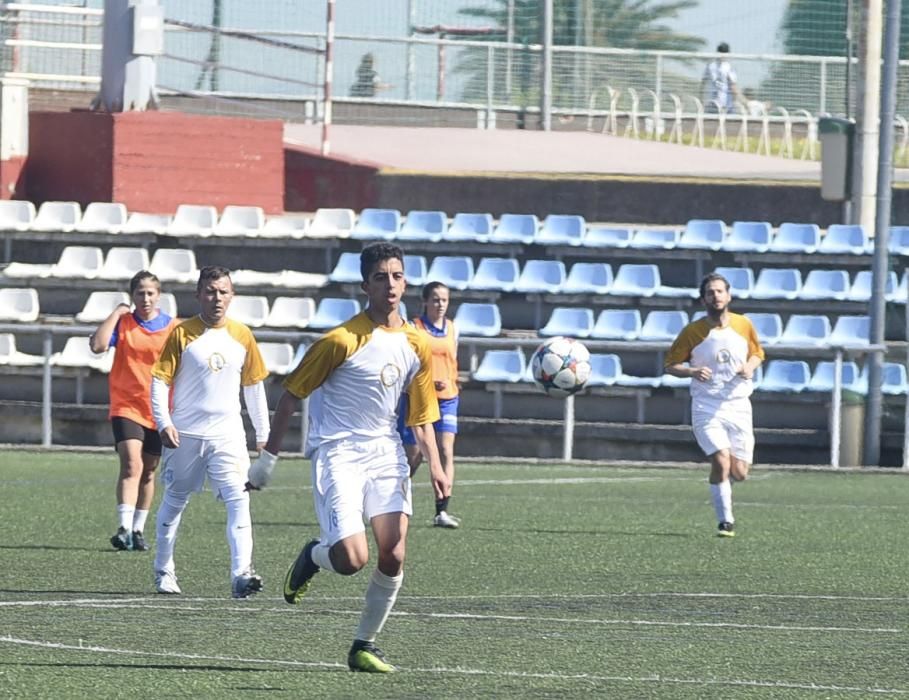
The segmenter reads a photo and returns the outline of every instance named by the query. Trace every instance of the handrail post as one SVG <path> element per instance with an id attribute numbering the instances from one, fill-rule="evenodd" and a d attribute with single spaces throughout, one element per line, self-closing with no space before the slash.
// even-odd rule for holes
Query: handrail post
<path id="1" fill-rule="evenodd" d="M 570 395 L 564 399 L 563 430 L 563 461 L 567 462 L 572 460 L 573 456 L 574 426 L 575 426 L 574 395 Z"/>
<path id="2" fill-rule="evenodd" d="M 53 349 L 53 337 L 51 332 L 46 332 L 43 337 L 43 349 L 44 361 L 42 383 L 42 447 L 50 447 L 52 444 L 52 383 L 51 360 Z"/>
<path id="3" fill-rule="evenodd" d="M 830 426 L 830 463 L 832 468 L 840 468 L 841 423 L 842 372 L 843 366 L 843 350 L 837 347 L 834 364 L 834 379 L 831 399 Z"/>

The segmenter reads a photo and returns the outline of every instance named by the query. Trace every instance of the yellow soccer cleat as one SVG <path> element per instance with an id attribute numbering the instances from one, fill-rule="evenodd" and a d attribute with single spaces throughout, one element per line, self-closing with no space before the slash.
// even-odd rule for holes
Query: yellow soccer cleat
<path id="1" fill-rule="evenodd" d="M 312 560 L 311 555 L 312 549 L 318 544 L 320 540 L 312 540 L 304 546 L 297 558 L 288 570 L 284 580 L 283 597 L 288 604 L 298 604 L 309 588 L 313 577 L 320 569 Z"/>
<path id="2" fill-rule="evenodd" d="M 735 536 L 734 528 L 734 524 L 731 522 L 721 522 L 718 526 L 718 530 L 717 537 L 731 538 Z"/>
<path id="3" fill-rule="evenodd" d="M 360 640 L 355 640 L 348 655 L 348 665 L 351 671 L 373 673 L 391 673 L 397 671 L 396 667 L 388 663 L 385 658 L 383 653 L 376 647 L 374 643 Z"/>

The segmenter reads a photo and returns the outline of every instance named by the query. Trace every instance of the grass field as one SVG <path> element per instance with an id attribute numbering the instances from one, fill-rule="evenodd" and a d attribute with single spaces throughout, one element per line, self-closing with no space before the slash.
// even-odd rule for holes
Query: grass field
<path id="1" fill-rule="evenodd" d="M 585 466 L 462 464 L 452 509 L 465 523 L 459 531 L 434 530 L 427 475 L 419 473 L 404 588 L 378 643 L 402 672 L 379 677 L 347 672 L 345 661 L 369 574 L 348 578 L 320 573 L 300 607 L 287 606 L 280 595 L 281 578 L 303 542 L 316 534 L 306 462 L 282 460 L 274 487 L 253 496 L 257 570 L 265 577 L 266 592 L 245 602 L 229 599 L 224 508 L 208 492 L 197 495 L 188 509 L 178 542 L 177 563 L 183 597 L 158 596 L 152 590 L 151 553 L 115 552 L 107 542 L 114 528 L 113 490 L 117 463 L 113 454 L 1 452 L 0 697 L 188 697 L 296 698 L 311 697 L 452 698 L 468 697 L 793 698 L 909 696 L 909 476 L 902 474 L 755 472 L 752 480 L 736 487 L 737 538 L 717 539 L 703 470 L 610 468 Z"/>

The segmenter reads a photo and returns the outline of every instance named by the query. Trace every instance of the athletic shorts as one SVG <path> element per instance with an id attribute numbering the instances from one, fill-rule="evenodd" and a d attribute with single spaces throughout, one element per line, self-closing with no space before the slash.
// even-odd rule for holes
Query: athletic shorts
<path id="1" fill-rule="evenodd" d="M 162 445 L 159 433 L 155 430 L 141 425 L 129 419 L 121 417 L 112 417 L 111 422 L 115 443 L 118 444 L 125 440 L 132 439 L 139 440 L 142 444 L 142 452 L 152 455 L 160 456 L 162 452 Z"/>
<path id="2" fill-rule="evenodd" d="M 698 445 L 708 457 L 720 450 L 728 449 L 733 456 L 749 464 L 753 463 L 754 437 L 752 422 L 752 413 L 750 400 L 744 400 L 731 406 L 725 406 L 717 410 L 692 410 L 692 427 Z"/>
<path id="3" fill-rule="evenodd" d="M 397 512 L 412 516 L 412 501 L 410 471 L 403 448 L 397 441 L 386 438 L 363 440 L 339 440 L 324 444 L 317 448 L 311 457 L 312 480 L 315 509 L 321 530 L 320 541 L 329 547 L 350 536 L 365 531 L 365 524 L 378 515 Z"/>
<path id="4" fill-rule="evenodd" d="M 178 448 L 163 448 L 161 475 L 165 488 L 177 494 L 186 495 L 202 490 L 206 479 L 217 498 L 225 502 L 247 496 L 245 489 L 250 463 L 245 434 L 237 437 L 210 439 L 181 436 Z"/>
<path id="5" fill-rule="evenodd" d="M 458 434 L 458 417 L 459 395 L 449 399 L 438 399 L 441 419 L 432 424 L 436 433 Z M 403 444 L 408 445 L 415 445 L 416 441 L 412 429 L 404 424 L 407 407 L 406 393 L 402 398 L 399 411 L 398 428 Z"/>

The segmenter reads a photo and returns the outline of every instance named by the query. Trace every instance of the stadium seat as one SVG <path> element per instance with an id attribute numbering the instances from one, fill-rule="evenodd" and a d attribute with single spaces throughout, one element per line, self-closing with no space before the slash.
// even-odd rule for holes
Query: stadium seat
<path id="1" fill-rule="evenodd" d="M 818 248 L 818 252 L 826 254 L 845 254 L 862 255 L 870 252 L 868 235 L 864 228 L 860 225 L 833 224 L 828 227 L 826 234 L 822 239 Z"/>
<path id="2" fill-rule="evenodd" d="M 489 350 L 485 352 L 477 368 L 472 375 L 472 379 L 479 382 L 500 382 L 515 383 L 523 381 L 526 368 L 526 362 L 523 352 L 519 349 L 512 350 Z"/>
<path id="3" fill-rule="evenodd" d="M 586 223 L 583 217 L 578 215 L 570 215 L 550 214 L 545 218 L 534 239 L 534 243 L 544 245 L 563 245 L 576 246 L 581 244 L 586 232 Z"/>
<path id="4" fill-rule="evenodd" d="M 909 267 L 903 273 L 899 280 L 899 284 L 887 300 L 899 304 L 906 304 L 909 296 Z M 9 274 L 7 268 L 6 274 Z"/>
<path id="5" fill-rule="evenodd" d="M 814 315 L 794 314 L 789 317 L 784 330 L 779 340 L 779 344 L 811 347 L 826 346 L 831 332 L 831 325 L 829 319 L 822 315 Z"/>
<path id="6" fill-rule="evenodd" d="M 456 213 L 448 229 L 442 236 L 443 240 L 475 242 L 486 242 L 493 232 L 494 224 L 492 215 L 487 213 Z"/>
<path id="7" fill-rule="evenodd" d="M 21 200 L 0 200 L 0 231 L 25 231 L 30 228 L 36 216 L 35 206 L 32 202 Z"/>
<path id="8" fill-rule="evenodd" d="M 497 305 L 493 303 L 478 303 L 466 302 L 459 305 L 453 320 L 460 337 L 497 337 L 501 332 L 502 325 L 500 311 Z"/>
<path id="9" fill-rule="evenodd" d="M 653 297 L 662 285 L 658 267 L 653 264 L 623 264 L 619 268 L 615 276 L 612 287 L 609 293 L 615 295 L 638 297 Z"/>
<path id="10" fill-rule="evenodd" d="M 315 300 L 309 297 L 293 297 L 279 296 L 274 299 L 265 325 L 269 327 L 284 328 L 306 328 L 317 311 Z"/>
<path id="11" fill-rule="evenodd" d="M 690 387 L 692 381 L 691 377 L 677 377 L 668 373 L 664 373 L 661 378 L 661 386 L 669 388 L 686 388 Z"/>
<path id="12" fill-rule="evenodd" d="M 307 227 L 306 236 L 312 238 L 345 238 L 349 237 L 354 227 L 356 219 L 355 213 L 352 209 L 344 208 L 319 208 Z"/>
<path id="13" fill-rule="evenodd" d="M 148 269 L 150 263 L 147 249 L 136 247 L 112 247 L 108 252 L 98 276 L 100 279 L 113 280 L 130 280 L 137 272 Z"/>
<path id="14" fill-rule="evenodd" d="M 799 298 L 805 300 L 844 300 L 848 298 L 850 287 L 849 274 L 843 270 L 824 270 L 814 269 L 809 271 L 805 279 L 799 294 Z"/>
<path id="15" fill-rule="evenodd" d="M 179 318 L 178 308 L 175 295 L 173 293 L 161 292 L 159 299 L 159 303 L 158 307 L 160 311 L 168 315 L 173 318 Z"/>
<path id="16" fill-rule="evenodd" d="M 360 267 L 360 254 L 355 252 L 342 252 L 333 270 L 329 275 L 329 281 L 336 283 L 354 283 L 358 284 L 362 281 L 362 277 Z"/>
<path id="17" fill-rule="evenodd" d="M 641 315 L 639 309 L 605 309 L 599 313 L 591 334 L 591 338 L 613 340 L 623 340 L 628 341 L 637 339 L 643 326 Z"/>
<path id="18" fill-rule="evenodd" d="M 755 279 L 753 269 L 745 267 L 716 267 L 714 272 L 723 276 L 730 283 L 730 291 L 733 297 L 737 299 L 749 299 L 755 285 Z"/>
<path id="19" fill-rule="evenodd" d="M 420 255 L 404 255 L 404 267 L 405 275 L 408 285 L 420 286 L 424 285 L 427 281 L 426 277 L 428 269 L 427 261 L 425 257 Z"/>
<path id="20" fill-rule="evenodd" d="M 235 294 L 227 311 L 229 317 L 242 323 L 252 328 L 264 326 L 269 316 L 269 306 L 267 297 L 254 295 L 245 295 Z"/>
<path id="21" fill-rule="evenodd" d="M 646 376 L 630 375 L 623 372 L 617 379 L 615 383 L 618 386 L 641 388 L 658 388 L 663 383 L 663 375 L 655 376 Z"/>
<path id="22" fill-rule="evenodd" d="M 561 291 L 566 294 L 608 294 L 613 282 L 613 274 L 611 266 L 607 263 L 595 262 L 576 262 L 571 268 Z"/>
<path id="23" fill-rule="evenodd" d="M 866 302 L 871 299 L 872 274 L 872 270 L 860 270 L 856 275 L 853 281 L 846 299 L 851 301 Z M 887 272 L 885 287 L 885 297 L 887 301 L 897 301 L 896 297 L 899 287 L 899 280 L 896 272 L 891 270 Z M 901 301 L 906 302 L 905 298 Z"/>
<path id="24" fill-rule="evenodd" d="M 130 297 L 126 292 L 112 291 L 92 291 L 82 309 L 75 316 L 76 321 L 82 323 L 99 323 L 105 320 L 119 304 L 131 305 Z"/>
<path id="25" fill-rule="evenodd" d="M 93 279 L 98 276 L 103 266 L 103 255 L 101 248 L 92 246 L 65 246 L 58 261 L 50 270 L 50 276 L 54 277 L 80 279 Z"/>
<path id="26" fill-rule="evenodd" d="M 602 386 L 610 386 L 615 384 L 619 377 L 623 375 L 621 361 L 618 355 L 614 354 L 600 354 L 592 353 L 590 356 L 590 362 L 591 370 L 587 385 L 591 387 Z"/>
<path id="27" fill-rule="evenodd" d="M 308 225 L 308 221 L 306 217 L 302 216 L 279 216 L 277 217 L 269 217 L 259 233 L 259 237 L 270 238 L 290 238 L 299 239 L 304 237 L 306 233 Z"/>
<path id="28" fill-rule="evenodd" d="M 128 213 L 125 205 L 121 203 L 107 202 L 93 202 L 88 204 L 76 228 L 80 232 L 89 232 L 117 234 L 122 231 L 128 220 Z"/>
<path id="29" fill-rule="evenodd" d="M 472 259 L 467 256 L 436 256 L 432 262 L 426 276 L 427 281 L 439 281 L 454 290 L 463 290 L 468 287 L 474 276 L 474 268 Z"/>
<path id="30" fill-rule="evenodd" d="M 361 312 L 360 302 L 355 299 L 329 298 L 321 299 L 315 313 L 309 322 L 308 328 L 322 330 L 332 328 L 341 324 Z"/>
<path id="31" fill-rule="evenodd" d="M 30 227 L 34 231 L 67 232 L 74 231 L 81 219 L 81 210 L 78 203 L 69 201 L 45 201 L 40 207 Z"/>
<path id="32" fill-rule="evenodd" d="M 539 335 L 546 337 L 561 336 L 581 338 L 588 338 L 594 326 L 594 314 L 592 310 L 587 308 L 563 307 L 556 307 L 544 327 L 538 331 Z"/>
<path id="33" fill-rule="evenodd" d="M 909 390 L 909 382 L 905 365 L 898 363 L 884 362 L 882 369 L 882 381 L 881 390 L 883 394 L 890 395 L 906 395 Z M 867 386 L 867 375 L 865 381 Z"/>
<path id="34" fill-rule="evenodd" d="M 783 324 L 782 317 L 777 313 L 751 312 L 744 315 L 752 322 L 759 339 L 762 344 L 771 345 L 779 342 L 783 332 Z"/>
<path id="35" fill-rule="evenodd" d="M 801 273 L 797 269 L 789 268 L 765 268 L 759 274 L 751 295 L 752 299 L 780 299 L 793 300 L 797 299 L 802 287 Z"/>
<path id="36" fill-rule="evenodd" d="M 286 375 L 297 366 L 293 362 L 295 354 L 295 350 L 290 343 L 277 342 L 259 342 L 258 346 L 267 370 L 270 374 L 281 375 Z"/>
<path id="37" fill-rule="evenodd" d="M 833 392 L 835 378 L 835 361 L 819 361 L 816 366 L 805 390 L 819 392 Z M 842 366 L 842 376 L 841 385 L 842 389 L 864 393 L 864 388 L 862 384 L 858 364 L 852 361 L 843 361 Z"/>
<path id="38" fill-rule="evenodd" d="M 654 310 L 647 314 L 637 340 L 646 341 L 673 341 L 689 321 L 687 313 L 683 311 L 673 310 Z"/>
<path id="39" fill-rule="evenodd" d="M 488 258 L 484 257 L 480 259 L 475 273 L 469 285 L 469 289 L 482 290 L 490 290 L 506 292 L 514 291 L 520 274 L 519 264 L 514 258 Z"/>
<path id="40" fill-rule="evenodd" d="M 197 266 L 194 251 L 187 249 L 158 248 L 153 255 L 148 269 L 153 273 L 163 282 L 193 282 L 197 281 L 199 273 Z"/>
<path id="41" fill-rule="evenodd" d="M 749 252 L 760 253 L 767 252 L 771 243 L 772 233 L 770 222 L 744 221 L 735 221 L 730 232 L 723 243 L 722 249 L 731 252 Z"/>
<path id="42" fill-rule="evenodd" d="M 633 235 L 632 229 L 626 228 L 604 227 L 594 226 L 589 228 L 582 241 L 582 245 L 587 247 L 604 248 L 625 248 L 629 246 Z"/>
<path id="43" fill-rule="evenodd" d="M 32 323 L 37 320 L 40 312 L 38 291 L 32 288 L 1 288 L 0 293 L 0 321 L 11 322 Z"/>
<path id="44" fill-rule="evenodd" d="M 529 244 L 533 242 L 539 228 L 539 221 L 536 215 L 504 213 L 500 218 L 498 223 L 489 239 L 490 242 L 506 244 L 513 243 Z"/>
<path id="45" fill-rule="evenodd" d="M 798 360 L 786 360 L 776 359 L 769 362 L 763 374 L 763 378 L 756 388 L 763 392 L 800 393 L 806 389 L 811 378 L 810 368 L 807 362 Z"/>
<path id="46" fill-rule="evenodd" d="M 820 241 L 820 230 L 818 225 L 809 223 L 782 223 L 769 246 L 770 252 L 785 253 L 810 254 L 817 251 Z"/>
<path id="47" fill-rule="evenodd" d="M 299 364 L 302 360 L 308 348 L 307 344 L 305 342 L 301 342 L 297 347 L 293 358 L 291 364 L 291 371 L 293 371 Z"/>
<path id="48" fill-rule="evenodd" d="M 842 316 L 838 317 L 828 339 L 828 344 L 837 347 L 849 347 L 862 346 L 870 344 L 870 316 Z"/>
<path id="49" fill-rule="evenodd" d="M 128 234 L 141 234 L 145 233 L 159 235 L 165 235 L 173 217 L 165 215 L 134 212 L 129 217 L 126 223 L 121 229 L 121 233 Z"/>
<path id="50" fill-rule="evenodd" d="M 676 229 L 642 229 L 636 230 L 628 247 L 639 249 L 658 249 L 669 250 L 676 247 L 680 239 L 680 231 Z"/>
<path id="51" fill-rule="evenodd" d="M 700 249 L 718 251 L 722 247 L 726 234 L 726 224 L 720 220 L 707 220 L 695 219 L 688 221 L 677 243 L 677 247 L 685 249 Z"/>
<path id="52" fill-rule="evenodd" d="M 564 263 L 556 260 L 527 260 L 522 270 L 515 287 L 516 291 L 524 293 L 559 293 L 566 279 L 566 273 Z"/>
<path id="53" fill-rule="evenodd" d="M 166 231 L 167 235 L 178 237 L 207 237 L 212 235 L 217 224 L 218 218 L 217 211 L 214 206 L 185 204 L 179 204 L 175 214 Z"/>
<path id="54" fill-rule="evenodd" d="M 250 206 L 226 205 L 214 230 L 215 235 L 230 237 L 257 237 L 265 225 L 265 217 L 263 209 L 257 206 Z"/>
<path id="55" fill-rule="evenodd" d="M 112 348 L 101 354 L 96 354 L 91 351 L 90 340 L 86 335 L 67 338 L 62 351 L 53 355 L 50 360 L 52 365 L 63 367 L 84 368 L 94 369 L 109 374 L 114 356 L 114 349 Z"/>
<path id="56" fill-rule="evenodd" d="M 367 208 L 361 211 L 356 224 L 351 232 L 351 238 L 359 240 L 391 240 L 397 236 L 401 226 L 401 213 L 396 209 Z"/>
<path id="57" fill-rule="evenodd" d="M 896 255 L 909 256 L 909 226 L 892 226 L 889 231 L 889 237 L 888 248 L 890 253 Z"/>
<path id="58" fill-rule="evenodd" d="M 17 366 L 21 367 L 30 366 L 38 366 L 43 364 L 44 360 L 42 356 L 28 354 L 18 351 L 15 340 L 15 336 L 11 333 L 0 333 L 0 365 Z"/>
<path id="59" fill-rule="evenodd" d="M 409 212 L 396 238 L 403 241 L 407 240 L 436 242 L 440 241 L 448 229 L 447 215 L 441 211 L 433 211 L 415 210 Z"/>

